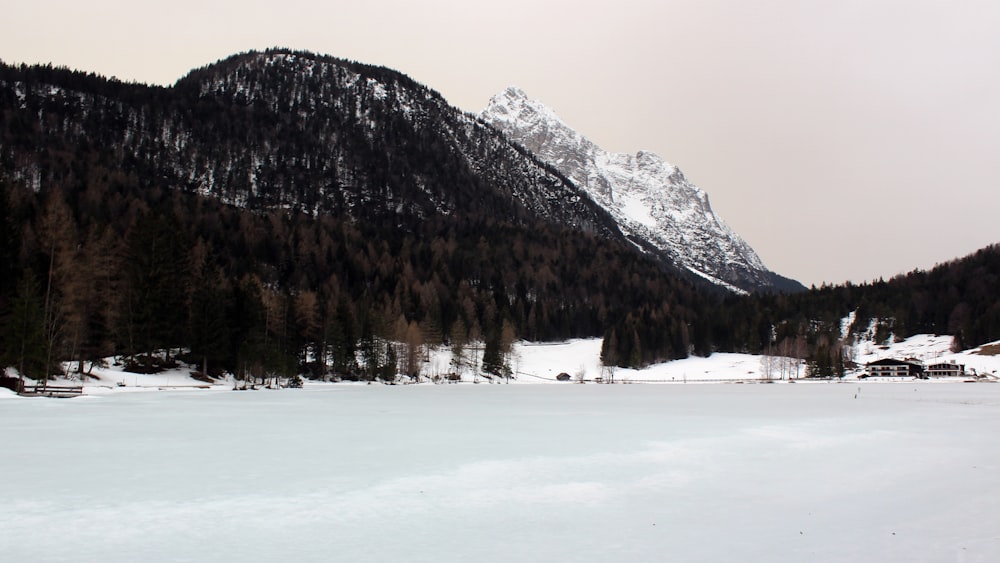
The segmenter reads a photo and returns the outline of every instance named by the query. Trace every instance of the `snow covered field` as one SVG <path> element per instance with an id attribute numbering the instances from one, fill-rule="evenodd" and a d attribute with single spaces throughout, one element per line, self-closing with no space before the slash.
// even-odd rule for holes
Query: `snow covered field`
<path id="1" fill-rule="evenodd" d="M 243 392 L 204 390 L 97 394 L 66 400 L 23 398 L 0 401 L 0 560 L 11 561 L 1000 561 L 1000 384 L 853 382 L 758 385 L 317 385 L 298 390 Z"/>
<path id="2" fill-rule="evenodd" d="M 570 375 L 573 382 L 580 373 L 588 382 L 602 376 L 600 360 L 601 339 L 583 339 L 559 343 L 538 344 L 522 342 L 517 343 L 511 361 L 512 368 L 518 375 L 516 383 L 552 383 L 561 372 Z M 654 365 L 640 370 L 619 368 L 615 370 L 614 380 L 619 383 L 682 383 L 759 380 L 763 378 L 760 356 L 747 354 L 717 353 L 707 358 L 695 357 Z M 956 354 L 950 352 L 952 336 L 917 335 L 908 339 L 883 346 L 861 341 L 855 348 L 855 361 L 861 365 L 861 371 L 849 375 L 847 379 L 856 379 L 863 371 L 865 363 L 884 358 L 913 358 L 928 362 L 942 362 L 955 361 L 966 366 L 967 373 L 1000 376 L 1000 356 L 976 354 L 978 348 Z M 451 356 L 446 349 L 436 352 L 425 366 L 424 375 L 448 373 Z M 800 377 L 806 377 L 804 361 L 799 370 Z M 771 376 L 777 380 L 780 374 L 776 371 Z M 465 379 L 471 381 L 471 374 L 466 374 Z"/>
<path id="3" fill-rule="evenodd" d="M 581 377 L 588 383 L 607 376 L 600 363 L 601 339 L 594 338 L 552 343 L 516 342 L 509 363 L 516 377 L 508 382 L 519 384 L 570 384 L 556 381 L 559 375 L 566 373 L 574 383 Z M 717 353 L 707 358 L 695 357 L 653 365 L 641 370 L 618 368 L 614 371 L 614 382 L 619 383 L 652 383 L 749 382 L 764 379 L 761 357 L 749 354 Z M 967 375 L 977 374 L 1000 382 L 1000 355 L 980 355 L 977 348 L 956 354 L 949 352 L 952 340 L 950 336 L 919 335 L 883 346 L 864 341 L 854 347 L 854 359 L 862 368 L 847 375 L 847 380 L 856 380 L 863 372 L 865 363 L 884 358 L 912 358 L 927 362 L 955 362 L 965 365 Z M 93 378 L 85 382 L 85 392 L 91 396 L 138 391 L 191 389 L 210 385 L 191 377 L 191 372 L 198 368 L 189 366 L 149 375 L 124 372 L 120 366 L 93 367 Z M 446 346 L 432 351 L 422 366 L 421 382 L 428 383 L 435 377 L 442 378 L 453 370 L 451 352 Z M 463 381 L 486 383 L 487 379 L 475 376 L 471 368 L 465 367 L 462 375 Z M 222 389 L 232 389 L 232 379 L 218 381 L 215 386 Z M 799 377 L 806 377 L 805 362 L 800 362 Z M 771 375 L 773 379 L 781 379 L 781 374 L 776 368 Z M 4 389 L 0 388 L 0 399 L 9 398 Z M 1000 343 L 992 343 L 993 348 L 1000 349 Z M 56 384 L 67 384 L 65 380 L 59 379 Z M 10 376 L 16 376 L 13 370 L 7 369 Z"/>

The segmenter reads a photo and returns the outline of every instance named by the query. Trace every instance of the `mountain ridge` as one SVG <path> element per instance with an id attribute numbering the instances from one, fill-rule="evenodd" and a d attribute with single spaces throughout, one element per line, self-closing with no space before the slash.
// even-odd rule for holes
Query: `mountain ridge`
<path id="1" fill-rule="evenodd" d="M 32 104 L 41 111 L 52 111 L 67 125 L 58 133 L 75 149 L 90 142 L 111 148 L 122 169 L 147 177 L 166 188 L 175 188 L 215 197 L 225 202 L 250 208 L 282 207 L 311 213 L 346 213 L 373 218 L 405 214 L 419 217 L 434 213 L 481 212 L 503 215 L 516 222 L 540 218 L 611 237 L 618 235 L 613 221 L 559 173 L 452 107 L 437 93 L 396 71 L 329 57 L 285 50 L 242 53 L 192 71 L 169 87 L 148 87 L 98 79 L 90 75 L 48 69 L 56 84 L 38 84 L 39 91 L 30 91 L 32 76 L 45 73 L 45 69 L 7 67 L 2 79 L 15 100 L 8 100 L 8 106 Z M 54 179 L 41 177 L 39 167 L 20 163 L 16 153 L 30 152 L 30 147 L 17 147 L 16 140 L 6 143 L 12 179 L 37 187 Z"/>
<path id="2" fill-rule="evenodd" d="M 328 56 L 283 49 L 241 53 L 191 71 L 168 87 L 128 83 L 52 67 L 8 67 L 0 78 L 13 88 L 20 106 L 30 97 L 47 99 L 34 105 L 58 106 L 65 123 L 89 114 L 62 134 L 74 148 L 92 141 L 114 149 L 121 168 L 165 187 L 185 190 L 251 209 L 286 208 L 310 213 L 343 213 L 385 221 L 401 214 L 417 217 L 472 211 L 523 222 L 535 217 L 612 239 L 626 239 L 675 269 L 732 289 L 778 288 L 796 290 L 802 287 L 774 285 L 767 277 L 725 279 L 703 262 L 663 252 L 662 235 L 639 221 L 625 222 L 614 216 L 615 206 L 603 205 L 582 179 L 572 177 L 521 143 L 481 117 L 454 109 L 439 93 L 394 70 Z M 8 169 L 11 178 L 36 188 L 50 182 L 34 164 L 19 165 L 16 156 Z M 23 88 L 41 74 L 59 83 L 34 93 Z M 669 169 L 675 181 L 685 181 L 679 170 Z M 441 169 L 457 181 L 440 182 Z M 8 143 L 8 154 L 31 150 L 20 150 Z M 641 151 L 635 159 L 650 161 Z M 706 195 L 702 204 L 710 210 Z"/>
<path id="3" fill-rule="evenodd" d="M 622 231 L 635 240 L 641 240 L 674 264 L 714 283 L 735 291 L 776 290 L 803 290 L 802 285 L 770 271 L 752 248 L 713 212 L 706 192 L 690 182 L 679 168 L 648 151 L 626 154 L 610 153 L 602 149 L 582 134 L 571 128 L 543 103 L 529 98 L 522 89 L 512 86 L 492 98 L 480 116 L 561 172 L 585 191 L 617 220 Z"/>

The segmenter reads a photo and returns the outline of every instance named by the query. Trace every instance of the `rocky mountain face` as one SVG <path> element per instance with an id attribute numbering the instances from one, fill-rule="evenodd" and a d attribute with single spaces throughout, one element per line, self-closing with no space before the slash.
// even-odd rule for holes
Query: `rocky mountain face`
<path id="1" fill-rule="evenodd" d="M 628 237 L 641 246 L 659 254 L 674 264 L 716 284 L 737 291 L 804 289 L 801 285 L 770 272 L 751 247 L 713 212 L 707 193 L 690 182 L 678 168 L 652 153 L 641 151 L 633 155 L 609 153 L 566 125 L 553 111 L 538 101 L 529 99 L 521 89 L 511 87 L 491 99 L 481 117 L 561 172 L 611 214 Z"/>

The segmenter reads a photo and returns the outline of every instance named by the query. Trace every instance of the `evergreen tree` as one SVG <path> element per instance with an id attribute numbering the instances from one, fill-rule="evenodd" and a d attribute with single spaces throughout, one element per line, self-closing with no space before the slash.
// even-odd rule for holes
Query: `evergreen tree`
<path id="1" fill-rule="evenodd" d="M 468 332 L 464 322 L 460 317 L 452 326 L 450 334 L 450 341 L 452 358 L 451 359 L 451 366 L 452 372 L 460 378 L 464 372 L 468 362 L 466 355 L 466 349 L 468 342 Z"/>
<path id="2" fill-rule="evenodd" d="M 16 227 L 11 213 L 9 196 L 6 182 L 0 176 L 0 313 L 6 310 L 6 306 L 16 290 L 18 277 L 17 273 L 18 259 L 21 243 L 19 235 L 20 231 Z"/>
<path id="3" fill-rule="evenodd" d="M 358 338 L 357 340 L 353 313 L 346 300 L 341 300 L 338 304 L 332 320 L 329 324 L 327 340 L 330 344 L 330 352 L 332 359 L 332 368 L 335 375 L 341 378 L 356 379 L 356 357 Z"/>
<path id="4" fill-rule="evenodd" d="M 231 348 L 230 342 L 231 328 L 227 323 L 227 315 L 228 293 L 224 287 L 221 275 L 215 267 L 206 266 L 206 271 L 200 275 L 191 297 L 188 340 L 192 356 L 196 358 L 201 366 L 204 375 L 210 375 L 213 371 L 222 369 L 226 364 Z"/>
<path id="5" fill-rule="evenodd" d="M 4 364 L 14 366 L 20 374 L 22 385 L 24 377 L 47 380 L 49 370 L 47 341 L 45 333 L 45 323 L 43 305 L 40 287 L 31 270 L 25 270 L 18 284 L 13 298 L 11 314 L 3 327 Z"/>
<path id="6" fill-rule="evenodd" d="M 617 351 L 618 344 L 617 339 L 617 333 L 614 327 L 607 330 L 602 341 L 600 356 L 602 367 L 602 374 L 604 379 L 611 383 L 614 383 L 614 375 L 615 369 L 619 364 L 619 359 Z"/>
<path id="7" fill-rule="evenodd" d="M 130 353 L 143 352 L 150 361 L 156 349 L 166 349 L 169 358 L 170 347 L 177 347 L 184 343 L 183 331 L 187 325 L 187 303 L 188 247 L 178 227 L 164 216 L 158 215 L 140 220 L 129 234 L 127 246 L 126 279 L 127 294 L 125 314 L 132 338 Z"/>
<path id="8" fill-rule="evenodd" d="M 249 276 L 232 288 L 232 297 L 228 300 L 230 307 L 227 314 L 230 337 L 229 341 L 230 349 L 227 367 L 235 373 L 237 377 L 246 380 L 254 376 L 262 376 L 265 353 L 266 339 L 265 313 L 258 279 Z"/>
<path id="9" fill-rule="evenodd" d="M 305 366 L 313 371 L 316 376 L 322 376 L 326 370 L 326 352 L 323 347 L 322 328 L 322 323 L 319 300 L 315 291 L 305 290 L 296 295 L 293 304 L 294 313 L 295 335 L 293 346 L 300 354 L 300 365 Z"/>
<path id="10" fill-rule="evenodd" d="M 90 369 L 105 358 L 114 354 L 116 349 L 116 333 L 121 301 L 120 291 L 121 251 L 119 238 L 108 228 L 95 227 L 91 228 L 80 250 L 78 303 L 83 325 L 76 333 L 77 338 L 74 346 L 78 363 L 77 371 L 82 374 L 90 372 L 84 368 L 84 362 L 90 362 Z"/>
<path id="11" fill-rule="evenodd" d="M 482 363 L 482 368 L 485 373 L 499 377 L 504 375 L 505 369 L 503 358 L 500 332 L 496 327 L 492 327 L 486 330 Z"/>
<path id="12" fill-rule="evenodd" d="M 635 369 L 641 368 L 644 364 L 642 360 L 642 347 L 637 329 L 633 328 L 631 332 L 632 336 L 628 362 L 628 367 Z"/>
<path id="13" fill-rule="evenodd" d="M 391 342 L 383 340 L 383 353 L 381 358 L 380 365 L 376 367 L 377 376 L 385 382 L 390 383 L 394 383 L 398 372 L 397 366 L 398 358 L 393 347 Z"/>

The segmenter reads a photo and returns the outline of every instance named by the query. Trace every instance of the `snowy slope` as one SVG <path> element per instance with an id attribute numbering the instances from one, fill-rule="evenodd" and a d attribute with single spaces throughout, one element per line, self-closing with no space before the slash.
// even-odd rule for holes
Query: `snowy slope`
<path id="1" fill-rule="evenodd" d="M 493 381 L 493 383 L 565 385 L 581 381 L 592 383 L 609 375 L 600 362 L 601 338 L 551 343 L 516 342 L 509 360 L 515 377 L 509 381 Z M 641 369 L 615 368 L 613 378 L 616 383 L 706 383 L 753 382 L 765 379 L 762 357 L 758 355 L 731 353 L 716 353 L 708 357 L 693 357 L 654 365 Z M 952 336 L 917 335 L 907 339 L 882 346 L 863 341 L 853 346 L 854 360 L 862 369 L 848 373 L 846 379 L 853 380 L 863 373 L 863 366 L 869 362 L 885 358 L 911 358 L 926 362 L 953 362 L 965 365 L 967 374 L 983 376 L 982 381 L 1000 381 L 1000 356 L 981 353 L 984 349 L 996 348 L 1000 341 L 958 353 L 950 352 Z M 119 367 L 94 367 L 93 378 L 84 383 L 87 396 L 140 391 L 200 390 L 209 387 L 219 390 L 233 389 L 232 379 L 219 380 L 212 386 L 191 377 L 192 368 L 180 368 L 153 375 L 144 375 L 125 372 Z M 450 350 L 444 347 L 431 351 L 421 370 L 421 382 L 428 383 L 455 371 Z M 461 369 L 462 383 L 490 383 L 489 379 L 477 374 L 470 366 Z M 791 375 L 791 379 L 806 378 L 805 362 L 800 362 L 797 376 Z M 16 398 L 13 392 L 0 388 L 0 399 Z M 570 383 L 558 382 L 557 376 L 563 373 L 570 375 Z M 327 383 L 307 382 L 307 387 L 327 387 Z M 780 382 L 781 374 L 776 371 L 771 374 L 772 380 Z M 8 369 L 9 375 L 16 377 L 15 370 Z M 366 383 L 346 383 L 343 385 L 362 385 Z M 954 378 L 937 381 L 961 381 Z M 401 377 L 401 381 L 409 382 L 409 378 Z"/>
<path id="2" fill-rule="evenodd" d="M 687 180 L 680 170 L 653 153 L 641 151 L 633 155 L 609 153 L 566 125 L 553 111 L 538 101 L 529 99 L 521 89 L 510 87 L 490 100 L 481 117 L 564 174 L 614 216 L 624 233 L 636 240 L 645 242 L 664 254 L 673 262 L 699 276 L 731 289 L 749 290 L 774 287 L 778 277 L 770 272 L 752 248 L 714 213 L 705 192 Z"/>
<path id="3" fill-rule="evenodd" d="M 515 344 L 510 363 L 517 376 L 511 383 L 527 384 L 540 383 L 556 383 L 559 373 L 571 375 L 571 383 L 582 378 L 589 383 L 608 375 L 600 363 L 601 339 L 580 339 L 559 343 L 540 343 L 520 342 Z M 618 383 L 700 383 L 751 382 L 765 379 L 762 357 L 758 355 L 733 353 L 716 353 L 706 358 L 693 356 L 685 359 L 656 364 L 642 369 L 615 368 L 614 381 Z M 868 362 L 884 358 L 914 358 L 926 362 L 955 362 L 966 366 L 967 372 L 996 377 L 1000 372 L 1000 356 L 979 354 L 983 347 L 956 353 L 950 351 L 952 336 L 917 335 L 905 340 L 885 346 L 875 346 L 868 342 L 859 343 L 854 347 L 855 361 L 862 366 Z M 450 370 L 451 355 L 446 348 L 434 352 L 425 366 L 424 375 L 444 374 Z M 805 362 L 799 362 L 798 378 L 806 378 Z M 463 373 L 463 380 L 468 382 L 475 379 L 471 369 Z M 776 369 L 771 376 L 775 381 L 781 378 Z M 848 374 L 849 379 L 857 378 L 860 372 Z"/>
<path id="4" fill-rule="evenodd" d="M 640 369 L 615 368 L 611 373 L 602 366 L 600 359 L 602 341 L 599 337 L 547 343 L 517 341 L 507 361 L 514 375 L 510 380 L 490 379 L 470 366 L 472 356 L 481 361 L 482 344 L 469 346 L 467 364 L 459 368 L 453 365 L 451 350 L 446 346 L 431 349 L 421 367 L 420 383 L 445 382 L 448 375 L 458 373 L 462 383 L 539 384 L 565 385 L 578 382 L 591 383 L 612 378 L 615 383 L 752 383 L 766 379 L 775 382 L 807 378 L 806 362 L 787 359 L 784 377 L 776 367 L 768 377 L 762 356 L 736 353 L 715 353 L 708 357 L 692 357 L 653 365 Z M 968 377 L 931 380 L 925 383 L 958 382 L 975 377 L 984 382 L 1000 382 L 1000 341 L 956 353 L 951 351 L 953 336 L 923 334 L 881 345 L 874 343 L 865 334 L 849 346 L 849 355 L 859 367 L 846 373 L 846 380 L 857 380 L 867 363 L 886 358 L 918 360 L 926 364 L 951 362 L 964 365 Z M 164 391 L 213 389 L 230 390 L 234 385 L 231 375 L 210 385 L 191 376 L 198 366 L 182 366 L 156 374 L 146 375 L 127 372 L 109 357 L 105 366 L 93 366 L 89 379 L 84 383 L 86 395 L 102 395 L 141 391 Z M 0 387 L 0 399 L 19 398 L 12 392 Z M 854 318 L 853 314 L 843 319 L 844 335 Z M 328 383 L 306 381 L 306 387 L 328 387 Z M 569 383 L 557 380 L 560 374 L 570 375 Z M 17 378 L 16 370 L 7 367 L 7 375 Z M 399 382 L 413 383 L 408 377 L 399 376 Z M 885 379 L 868 379 L 868 383 L 890 381 Z M 367 383 L 346 382 L 342 385 L 363 385 Z M 74 365 L 66 364 L 64 369 L 70 373 Z M 60 377 L 55 382 L 65 384 L 65 379 Z"/>
<path id="5" fill-rule="evenodd" d="M 917 335 L 898 342 L 894 342 L 884 345 L 876 345 L 867 340 L 854 345 L 855 361 L 862 366 L 869 362 L 890 358 L 895 359 L 915 359 L 925 364 L 936 363 L 954 363 L 964 365 L 967 374 L 984 376 L 995 381 L 1000 373 L 1000 356 L 982 353 L 984 349 L 995 348 L 1000 342 L 994 342 L 975 348 L 955 353 L 951 351 L 953 337 L 948 335 Z"/>

